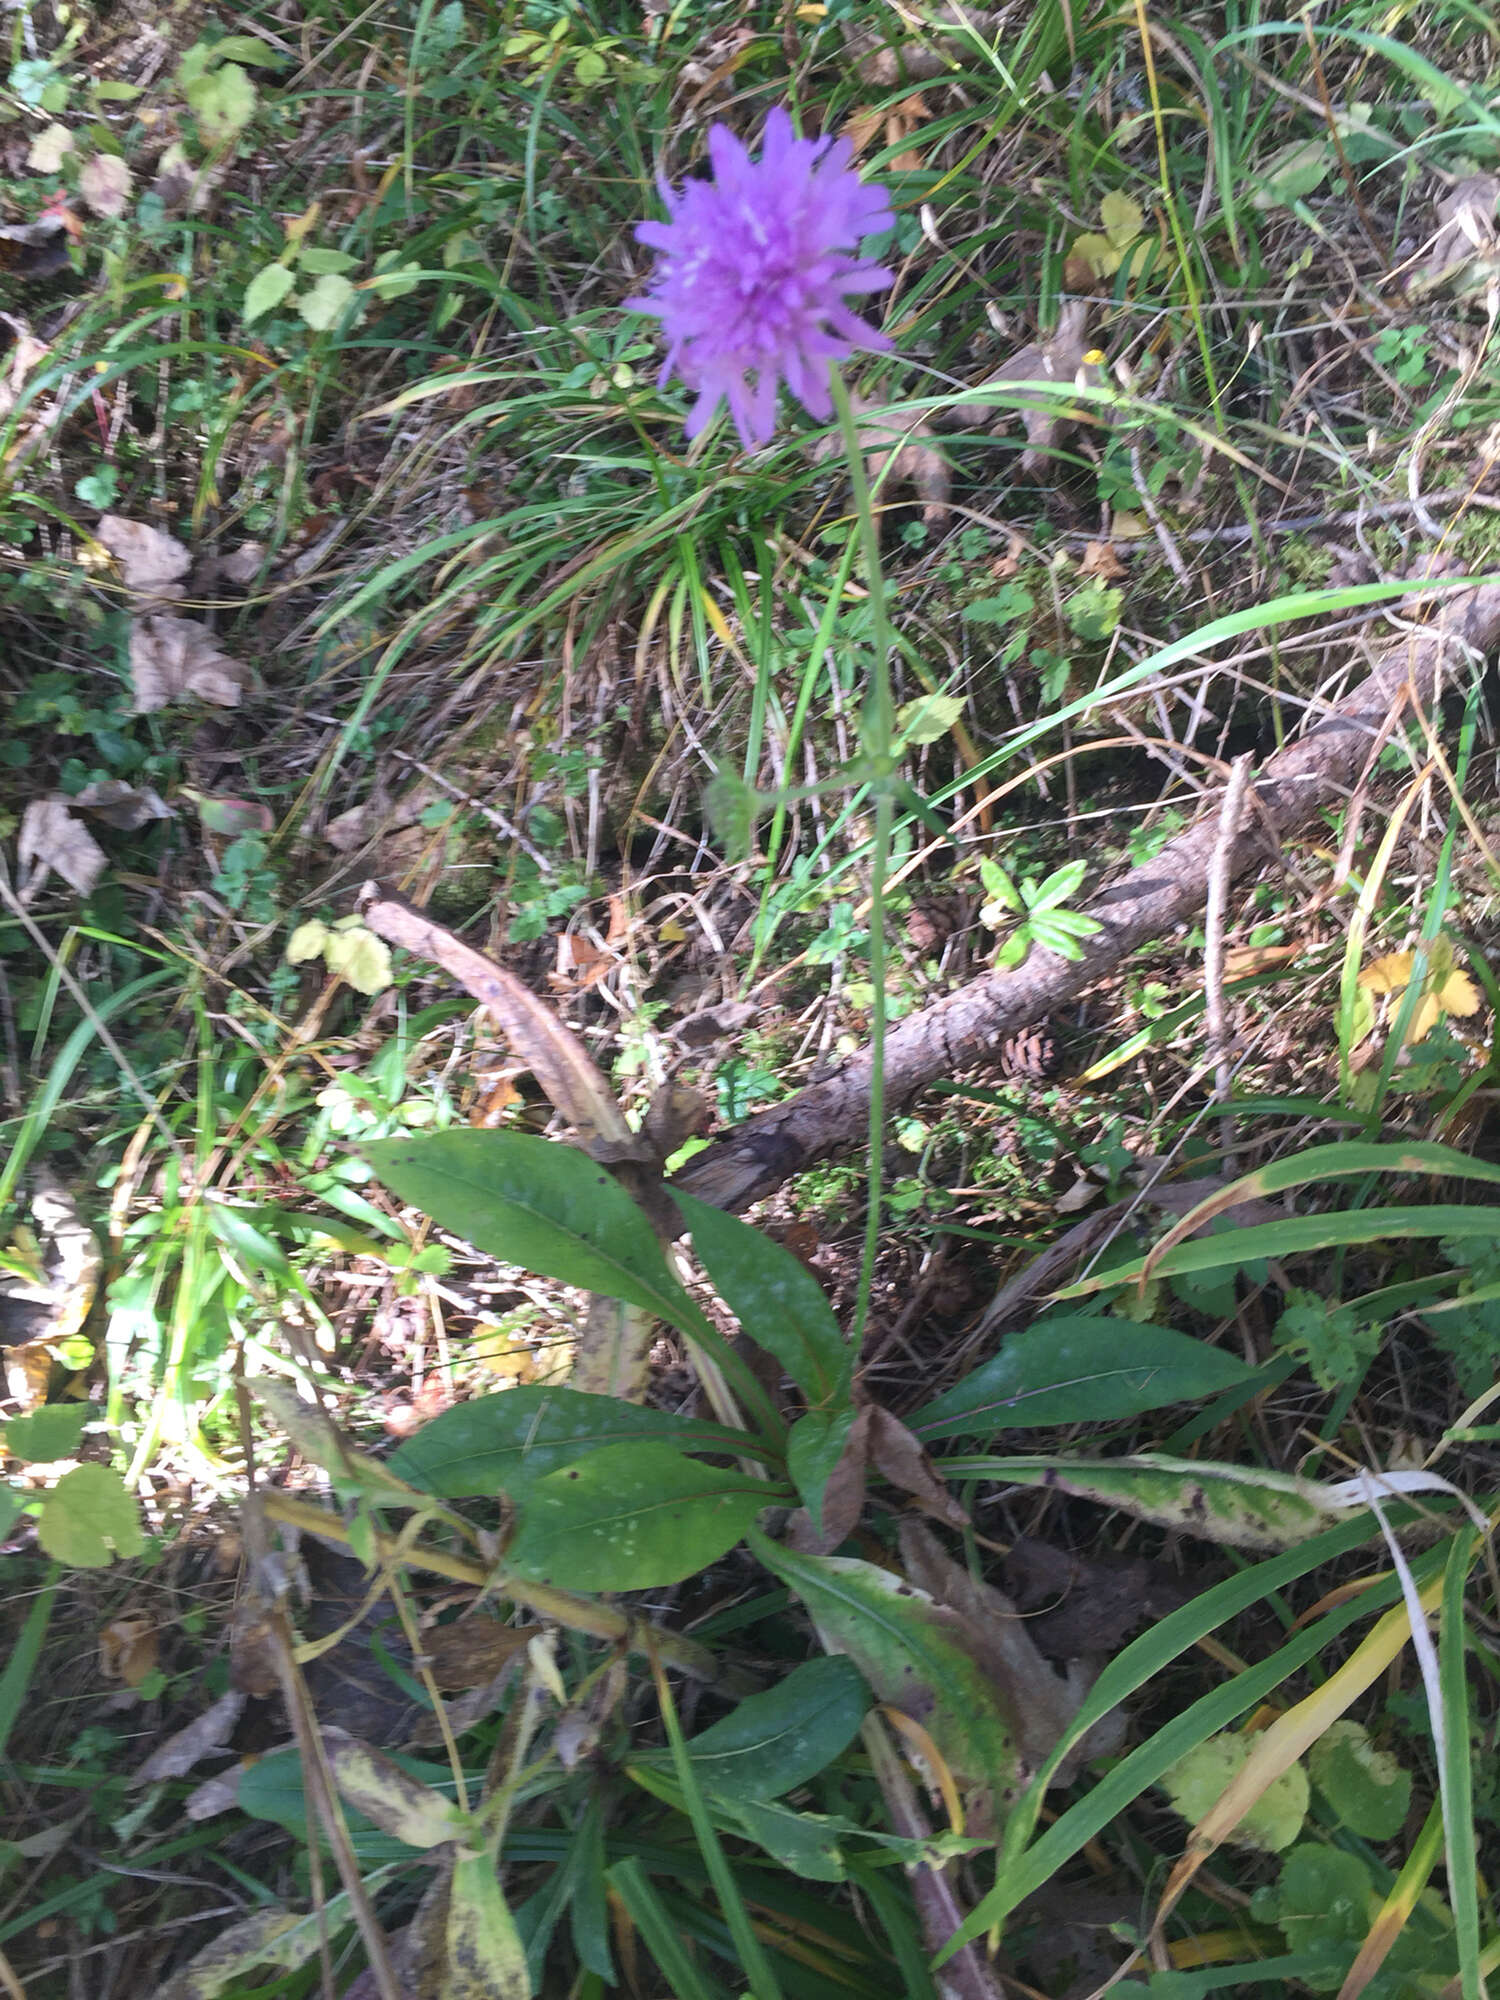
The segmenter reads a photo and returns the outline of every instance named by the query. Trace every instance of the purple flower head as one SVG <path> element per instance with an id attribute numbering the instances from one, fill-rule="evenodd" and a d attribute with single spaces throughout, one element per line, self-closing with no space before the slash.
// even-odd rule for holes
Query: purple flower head
<path id="1" fill-rule="evenodd" d="M 761 157 L 757 161 L 726 127 L 716 124 L 707 134 L 714 179 L 689 181 L 679 193 L 660 187 L 670 220 L 638 224 L 636 238 L 660 252 L 648 295 L 626 301 L 631 308 L 660 317 L 669 344 L 660 383 L 676 371 L 697 398 L 686 424 L 689 439 L 700 434 L 725 398 L 747 449 L 772 436 L 779 380 L 814 417 L 827 421 L 833 414 L 827 371 L 857 348 L 889 349 L 889 338 L 848 309 L 846 295 L 881 292 L 893 275 L 857 256 L 860 239 L 893 225 L 885 190 L 860 182 L 847 140 L 797 140 L 787 111 L 776 107 L 767 117 Z"/>

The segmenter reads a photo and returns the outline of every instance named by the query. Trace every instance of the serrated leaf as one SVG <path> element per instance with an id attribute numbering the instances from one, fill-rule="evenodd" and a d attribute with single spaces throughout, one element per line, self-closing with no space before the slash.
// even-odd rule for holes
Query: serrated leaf
<path id="1" fill-rule="evenodd" d="M 605 1447 L 656 1441 L 687 1451 L 726 1453 L 740 1449 L 751 1442 L 725 1427 L 565 1387 L 525 1385 L 456 1405 L 436 1416 L 388 1458 L 389 1469 L 408 1484 L 442 1499 L 504 1495 L 520 1498 L 537 1478 Z"/>
<path id="2" fill-rule="evenodd" d="M 787 1489 L 741 1471 L 710 1468 L 661 1443 L 608 1446 L 534 1481 L 522 1502 L 520 1524 L 506 1550 L 506 1565 L 522 1578 L 578 1590 L 630 1591 L 672 1584 L 708 1566 L 741 1539 L 763 1509 L 791 1497 Z"/>
<path id="3" fill-rule="evenodd" d="M 896 720 L 899 740 L 910 745 L 924 745 L 940 740 L 950 732 L 963 713 L 965 702 L 961 696 L 930 694 L 897 709 Z"/>
<path id="4" fill-rule="evenodd" d="M 284 956 L 289 963 L 300 964 L 321 956 L 326 943 L 331 935 L 326 925 L 319 920 L 312 919 L 296 927 L 287 943 Z"/>
<path id="5" fill-rule="evenodd" d="M 62 1563 L 81 1568 L 105 1568 L 115 1554 L 126 1561 L 140 1554 L 144 1544 L 138 1505 L 119 1474 L 103 1464 L 86 1463 L 65 1474 L 47 1497 L 38 1524 L 38 1538 L 44 1551 Z"/>
<path id="6" fill-rule="evenodd" d="M 3 1441 L 6 1452 L 18 1460 L 28 1463 L 47 1463 L 73 1456 L 89 1419 L 97 1414 L 96 1406 L 84 1403 L 44 1405 L 8 1420 L 3 1427 Z"/>
<path id="7" fill-rule="evenodd" d="M 711 1332 L 669 1268 L 648 1219 L 611 1174 L 576 1150 L 528 1134 L 465 1129 L 370 1143 L 361 1148 L 383 1184 L 448 1230 L 500 1260 L 649 1310 L 693 1336 Z"/>
<path id="8" fill-rule="evenodd" d="M 344 979 L 355 991 L 368 996 L 384 991 L 391 984 L 393 975 L 390 949 L 384 941 L 366 927 L 360 927 L 330 933 L 324 945 L 324 958 L 330 972 Z"/>
<path id="9" fill-rule="evenodd" d="M 1111 190 L 1102 197 L 1100 204 L 1100 216 L 1108 242 L 1117 250 L 1123 250 L 1141 234 L 1144 221 L 1143 211 L 1136 201 L 1121 191 Z"/>
<path id="10" fill-rule="evenodd" d="M 897 1574 L 854 1558 L 802 1556 L 756 1532 L 747 1538 L 756 1556 L 802 1601 L 827 1651 L 851 1658 L 874 1693 L 924 1725 L 959 1784 L 988 1791 L 997 1819 L 1014 1791 L 1019 1768 L 1011 1728 L 1001 1711 L 997 1689 L 953 1634 L 953 1617 Z"/>
<path id="11" fill-rule="evenodd" d="M 1232 1731 L 1207 1738 L 1163 1774 L 1161 1782 L 1176 1812 L 1195 1825 L 1208 1814 L 1251 1757 L 1252 1739 Z M 1263 1852 L 1279 1852 L 1291 1846 L 1301 1829 L 1310 1802 L 1307 1772 L 1294 1763 L 1267 1786 L 1227 1837 L 1231 1843 Z"/>
<path id="12" fill-rule="evenodd" d="M 1394 1838 L 1405 1822 L 1411 1801 L 1412 1778 L 1393 1755 L 1375 1747 L 1366 1728 L 1356 1721 L 1346 1719 L 1333 1722 L 1308 1752 L 1310 1776 L 1347 1828 L 1367 1839 L 1380 1842 Z"/>
<path id="13" fill-rule="evenodd" d="M 264 267 L 250 280 L 245 292 L 242 307 L 242 318 L 247 325 L 265 315 L 283 302 L 295 283 L 295 276 L 290 266 L 277 262 Z"/>
<path id="14" fill-rule="evenodd" d="M 310 290 L 297 298 L 296 306 L 301 318 L 316 332 L 327 332 L 338 324 L 350 303 L 356 296 L 354 287 L 347 278 L 335 273 L 329 273 L 320 277 Z"/>
<path id="15" fill-rule="evenodd" d="M 853 1351 L 844 1338 L 827 1298 L 815 1276 L 789 1251 L 740 1219 L 676 1190 L 670 1190 L 690 1230 L 694 1252 L 748 1337 L 774 1356 L 813 1406 L 839 1395 L 852 1367 Z"/>
<path id="16" fill-rule="evenodd" d="M 909 1428 L 926 1443 L 946 1438 L 987 1436 L 1001 1430 L 1117 1420 L 1167 1405 L 1209 1397 L 1254 1379 L 1256 1373 L 1235 1357 L 1194 1338 L 1154 1324 L 1134 1324 L 1127 1329 L 1119 1320 L 1096 1315 L 1050 1317 L 1008 1337 L 998 1354 L 908 1420 Z"/>

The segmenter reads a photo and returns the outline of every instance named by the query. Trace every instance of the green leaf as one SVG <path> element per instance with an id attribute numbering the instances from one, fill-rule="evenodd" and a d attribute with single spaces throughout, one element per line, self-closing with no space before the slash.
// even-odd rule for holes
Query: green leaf
<path id="1" fill-rule="evenodd" d="M 127 1561 L 141 1553 L 144 1543 L 137 1504 L 118 1473 L 103 1464 L 86 1463 L 65 1474 L 48 1496 L 38 1523 L 38 1538 L 43 1549 L 58 1561 L 78 1568 L 103 1568 L 110 1564 L 112 1552 Z"/>
<path id="2" fill-rule="evenodd" d="M 1106 236 L 1114 248 L 1123 250 L 1141 234 L 1144 222 L 1143 210 L 1132 197 L 1118 190 L 1109 190 L 1101 199 L 1099 212 Z"/>
<path id="3" fill-rule="evenodd" d="M 1145 1455 L 1099 1461 L 1045 1457 L 989 1458 L 964 1456 L 943 1461 L 947 1475 L 1048 1487 L 1229 1546 L 1259 1551 L 1287 1548 L 1324 1528 L 1328 1515 L 1293 1477 L 1258 1469 Z"/>
<path id="4" fill-rule="evenodd" d="M 73 1456 L 89 1419 L 98 1414 L 97 1407 L 86 1403 L 46 1405 L 8 1420 L 3 1431 L 4 1448 L 12 1456 L 27 1463 L 45 1463 Z"/>
<path id="5" fill-rule="evenodd" d="M 995 1356 L 908 1420 L 908 1426 L 926 1444 L 942 1438 L 988 1436 L 1001 1430 L 1117 1420 L 1161 1407 L 1214 1395 L 1253 1379 L 1253 1371 L 1237 1358 L 1190 1337 L 1153 1324 L 1125 1324 L 1100 1315 L 1050 1317 L 1008 1337 Z"/>
<path id="6" fill-rule="evenodd" d="M 420 1208 L 442 1227 L 503 1262 L 647 1309 L 697 1339 L 705 1328 L 699 1313 L 670 1271 L 646 1216 L 612 1176 L 577 1150 L 527 1134 L 465 1129 L 369 1143 L 361 1149 L 381 1181 L 402 1200 Z"/>
<path id="7" fill-rule="evenodd" d="M 798 1420 L 787 1437 L 787 1469 L 818 1536 L 823 1534 L 822 1504 L 828 1480 L 841 1459 L 856 1417 L 851 1405 L 829 1411 L 813 1411 Z"/>
<path id="8" fill-rule="evenodd" d="M 1236 1731 L 1208 1737 L 1163 1773 L 1160 1781 L 1175 1810 L 1193 1825 L 1205 1816 L 1247 1763 L 1251 1753 L 1252 1739 Z M 1269 1785 L 1226 1838 L 1233 1844 L 1265 1852 L 1281 1852 L 1295 1841 L 1305 1818 L 1309 1801 L 1308 1776 L 1300 1764 L 1292 1764 Z"/>
<path id="9" fill-rule="evenodd" d="M 930 694 L 901 706 L 895 714 L 899 741 L 908 745 L 924 745 L 940 740 L 949 733 L 962 714 L 965 706 L 964 697 L 938 694 Z"/>
<path id="10" fill-rule="evenodd" d="M 242 307 L 242 318 L 247 325 L 279 306 L 292 288 L 295 281 L 293 272 L 287 265 L 277 262 L 264 267 L 250 280 L 245 292 Z"/>
<path id="11" fill-rule="evenodd" d="M 1394 1838 L 1405 1822 L 1411 1799 L 1412 1777 L 1391 1754 L 1376 1748 L 1363 1724 L 1348 1719 L 1334 1722 L 1310 1748 L 1308 1760 L 1312 1779 L 1347 1828 L 1368 1839 L 1379 1842 Z"/>
<path id="12" fill-rule="evenodd" d="M 854 1558 L 802 1556 L 754 1531 L 746 1538 L 761 1562 L 791 1588 L 805 1606 L 827 1650 L 850 1657 L 877 1696 L 923 1722 L 960 1785 L 986 1787 L 997 1811 L 1014 1790 L 1018 1767 L 1011 1728 L 1001 1710 L 997 1689 L 952 1633 L 953 1617 L 899 1575 Z"/>
<path id="13" fill-rule="evenodd" d="M 533 1481 L 522 1502 L 520 1524 L 506 1551 L 506 1565 L 522 1578 L 579 1590 L 631 1591 L 674 1583 L 708 1566 L 741 1539 L 764 1508 L 789 1498 L 788 1490 L 742 1471 L 711 1468 L 686 1457 L 663 1443 L 611 1445 Z"/>
<path id="14" fill-rule="evenodd" d="M 236 138 L 249 123 L 257 103 L 256 87 L 246 71 L 236 63 L 227 63 L 222 67 L 200 74 L 184 85 L 184 94 L 205 139 L 212 145 L 226 144 Z"/>
<path id="15" fill-rule="evenodd" d="M 703 800 L 704 812 L 713 831 L 722 844 L 726 860 L 732 863 L 748 860 L 753 850 L 755 826 L 761 803 L 758 793 L 745 780 L 726 771 L 719 771 L 706 787 Z"/>
<path id="16" fill-rule="evenodd" d="M 300 295 L 296 301 L 297 310 L 309 327 L 318 332 L 328 332 L 338 324 L 347 308 L 356 295 L 354 286 L 342 275 L 330 273 L 319 278 L 310 291 Z"/>
<path id="17" fill-rule="evenodd" d="M 727 1716 L 686 1743 L 701 1787 L 725 1799 L 739 1801 L 774 1799 L 807 1782 L 835 1760 L 855 1737 L 871 1702 L 870 1691 L 854 1663 L 842 1657 L 822 1657 L 803 1662 L 767 1691 L 747 1697 Z M 651 1761 L 670 1770 L 670 1758 L 658 1752 Z"/>
<path id="18" fill-rule="evenodd" d="M 302 249 L 298 260 L 301 270 L 311 275 L 342 274 L 356 267 L 360 261 L 357 257 L 331 247 L 307 246 Z"/>
<path id="19" fill-rule="evenodd" d="M 524 1494 L 538 1477 L 605 1447 L 655 1441 L 683 1449 L 727 1453 L 754 1447 L 752 1440 L 720 1426 L 621 1401 L 613 1396 L 587 1394 L 567 1388 L 530 1385 L 497 1392 L 443 1411 L 397 1449 L 386 1462 L 391 1471 L 417 1489 L 444 1498 Z"/>
<path id="20" fill-rule="evenodd" d="M 1064 614 L 1070 626 L 1084 640 L 1097 642 L 1110 638 L 1118 626 L 1125 596 L 1122 589 L 1091 578 L 1064 602 Z"/>
<path id="21" fill-rule="evenodd" d="M 1251 206 L 1262 211 L 1295 204 L 1322 185 L 1335 161 L 1336 153 L 1327 138 L 1295 140 L 1274 152 L 1260 171 L 1260 184 L 1251 197 Z"/>
<path id="22" fill-rule="evenodd" d="M 1029 898 L 1031 910 L 1035 913 L 1049 911 L 1066 903 L 1082 884 L 1087 870 L 1087 861 L 1076 860 L 1061 866 L 1046 877 Z"/>
<path id="23" fill-rule="evenodd" d="M 746 1335 L 775 1357 L 811 1405 L 819 1405 L 845 1393 L 854 1357 L 821 1286 L 811 1272 L 786 1249 L 741 1220 L 675 1189 L 669 1189 L 691 1232 L 693 1249 L 722 1299 L 734 1313 Z"/>
<path id="24" fill-rule="evenodd" d="M 284 68 L 290 59 L 256 36 L 244 33 L 225 37 L 214 43 L 208 53 L 210 58 L 215 64 L 227 62 L 246 63 L 256 66 L 277 69 Z"/>
<path id="25" fill-rule="evenodd" d="M 799 1813 L 782 1805 L 753 1801 L 728 1802 L 727 1812 L 743 1834 L 770 1855 L 783 1870 L 803 1880 L 841 1882 L 848 1873 L 837 1842 L 842 1823 L 816 1815 Z"/>

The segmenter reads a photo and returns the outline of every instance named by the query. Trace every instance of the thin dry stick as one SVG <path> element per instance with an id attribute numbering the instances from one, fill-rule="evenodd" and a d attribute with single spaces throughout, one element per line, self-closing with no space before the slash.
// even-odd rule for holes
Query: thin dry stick
<path id="1" fill-rule="evenodd" d="M 1253 763 L 1252 754 L 1246 753 L 1233 762 L 1221 806 L 1218 839 L 1211 861 L 1208 886 L 1204 972 L 1208 1048 L 1215 1064 L 1214 1099 L 1228 1106 L 1233 1078 L 1228 1048 L 1224 994 L 1224 929 L 1234 860 Z M 1227 1109 L 1221 1121 L 1223 1172 L 1232 1179 L 1237 1172 L 1234 1156 L 1234 1118 Z"/>

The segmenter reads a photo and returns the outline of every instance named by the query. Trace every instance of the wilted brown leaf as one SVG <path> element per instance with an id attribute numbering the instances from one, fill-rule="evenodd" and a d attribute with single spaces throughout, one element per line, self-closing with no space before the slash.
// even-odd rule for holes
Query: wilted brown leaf
<path id="1" fill-rule="evenodd" d="M 867 1403 L 858 1410 L 841 1455 L 827 1481 L 822 1502 L 822 1533 L 816 1535 L 806 1514 L 799 1515 L 794 1545 L 809 1552 L 826 1553 L 838 1547 L 853 1532 L 863 1510 L 869 1470 L 873 1467 L 891 1485 L 915 1498 L 922 1509 L 952 1528 L 963 1529 L 969 1518 L 940 1478 L 917 1438 L 883 1406 Z"/>
<path id="2" fill-rule="evenodd" d="M 1006 1561 L 1006 1581 L 1018 1609 L 1027 1615 L 1027 1631 L 1039 1650 L 1055 1658 L 1074 1659 L 1087 1655 L 1112 1655 L 1143 1623 L 1163 1618 L 1189 1601 L 1194 1589 L 1165 1564 L 1140 1557 L 1091 1558 L 1071 1553 L 1027 1536 L 1013 1543 Z"/>
<path id="3" fill-rule="evenodd" d="M 85 204 L 98 216 L 118 219 L 125 211 L 133 184 L 133 177 L 124 159 L 117 155 L 100 153 L 86 162 L 80 173 L 79 191 Z"/>
<path id="4" fill-rule="evenodd" d="M 124 780 L 110 779 L 93 782 L 74 796 L 73 804 L 103 820 L 108 825 L 120 831 L 133 831 L 154 820 L 173 817 L 172 811 L 153 788 L 132 786 Z"/>
<path id="5" fill-rule="evenodd" d="M 544 1628 L 538 1625 L 506 1626 L 489 1616 L 475 1616 L 449 1626 L 435 1627 L 422 1634 L 422 1644 L 435 1684 L 445 1692 L 473 1689 L 487 1683 Z"/>
<path id="6" fill-rule="evenodd" d="M 157 1748 L 134 1773 L 129 1782 L 134 1787 L 182 1776 L 201 1760 L 226 1744 L 243 1710 L 246 1697 L 239 1691 L 229 1690 L 192 1722 L 176 1732 Z"/>
<path id="7" fill-rule="evenodd" d="M 1088 541 L 1079 566 L 1080 575 L 1097 577 L 1107 582 L 1115 582 L 1128 577 L 1129 573 L 1128 567 L 1122 562 L 1112 542 L 1106 541 Z"/>
<path id="8" fill-rule="evenodd" d="M 107 866 L 107 857 L 82 823 L 71 815 L 66 799 L 52 797 L 33 800 L 25 810 L 18 836 L 18 858 L 21 874 L 21 900 L 29 900 L 40 888 L 49 872 L 57 872 L 80 896 L 90 894 Z"/>
<path id="9" fill-rule="evenodd" d="M 101 1675 L 106 1679 L 123 1680 L 130 1688 L 137 1688 L 156 1667 L 159 1659 L 159 1636 L 151 1620 L 141 1613 L 121 1613 L 100 1630 L 98 1642 L 98 1664 Z"/>
<path id="10" fill-rule="evenodd" d="M 7 1393 L 23 1412 L 33 1409 L 45 1402 L 52 1363 L 51 1353 L 46 1340 L 36 1340 L 8 1346 L 5 1351 L 5 1378 Z"/>
<path id="11" fill-rule="evenodd" d="M 1235 947 L 1226 951 L 1224 957 L 1224 976 L 1231 980 L 1241 979 L 1295 960 L 1305 955 L 1307 947 L 1299 942 L 1280 946 Z"/>
<path id="12" fill-rule="evenodd" d="M 1046 341 L 1024 345 L 986 379 L 988 383 L 1055 382 L 1062 385 L 1081 386 L 1103 382 L 1102 363 L 1087 343 L 1088 301 L 1069 297 L 1062 303 L 1056 328 Z M 995 429 L 1010 421 L 1017 410 L 1022 414 L 1028 443 L 1019 463 L 1023 471 L 1034 475 L 1066 428 L 1080 422 L 1098 421 L 1087 407 L 1068 407 L 1055 397 L 1021 394 L 1001 405 L 992 403 L 961 403 L 942 414 L 944 428 Z"/>
<path id="13" fill-rule="evenodd" d="M 1424 261 L 1408 283 L 1409 294 L 1420 297 L 1447 283 L 1466 293 L 1481 289 L 1500 272 L 1500 244 L 1495 225 L 1495 211 L 1500 199 L 1500 176 L 1479 173 L 1459 181 L 1436 207 L 1438 226 Z"/>
<path id="14" fill-rule="evenodd" d="M 130 662 L 135 694 L 135 713 L 153 712 L 174 701 L 195 698 L 223 707 L 236 707 L 251 675 L 247 666 L 222 651 L 204 625 L 170 614 L 137 617 L 130 637 Z"/>
<path id="15" fill-rule="evenodd" d="M 174 539 L 153 526 L 113 514 L 104 514 L 97 525 L 94 535 L 115 559 L 127 588 L 156 599 L 178 599 L 184 594 L 180 582 L 191 566 L 191 554 Z"/>
<path id="16" fill-rule="evenodd" d="M 865 455 L 867 478 L 887 502 L 896 487 L 911 487 L 924 503 L 923 518 L 934 523 L 946 517 L 951 487 L 948 465 L 933 440 L 932 428 L 922 415 L 872 415 L 883 407 L 874 399 L 852 394 L 851 399 L 860 446 Z M 810 446 L 807 454 L 816 464 L 840 457 L 843 440 L 831 434 Z"/>

